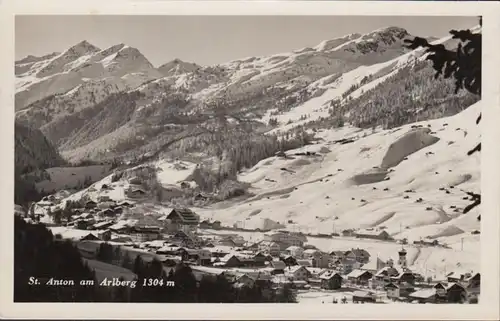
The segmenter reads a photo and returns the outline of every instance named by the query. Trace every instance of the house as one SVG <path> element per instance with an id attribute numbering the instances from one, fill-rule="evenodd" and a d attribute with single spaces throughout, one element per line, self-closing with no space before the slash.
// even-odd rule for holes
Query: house
<path id="1" fill-rule="evenodd" d="M 363 238 L 372 239 L 385 240 L 385 241 L 389 240 L 393 240 L 393 239 L 387 231 L 383 230 L 360 230 L 355 233 L 356 238 Z"/>
<path id="2" fill-rule="evenodd" d="M 221 222 L 217 220 L 213 222 L 212 225 L 212 229 L 216 229 L 217 230 L 221 228 Z"/>
<path id="3" fill-rule="evenodd" d="M 167 219 L 170 220 L 170 231 L 176 232 L 181 231 L 189 235 L 195 233 L 197 229 L 199 222 L 199 216 L 191 210 L 187 208 L 175 208 L 167 215 Z"/>
<path id="4" fill-rule="evenodd" d="M 281 257 L 281 259 L 285 264 L 287 266 L 291 266 L 298 265 L 297 262 L 296 258 L 290 255 L 283 257 Z"/>
<path id="5" fill-rule="evenodd" d="M 312 263 L 311 260 L 296 260 L 297 264 L 297 265 L 305 267 L 312 267 Z"/>
<path id="6" fill-rule="evenodd" d="M 100 241 L 101 239 L 93 233 L 90 233 L 86 234 L 87 235 L 81 237 L 80 240 L 81 241 Z"/>
<path id="7" fill-rule="evenodd" d="M 306 281 L 310 277 L 310 273 L 309 272 L 305 267 L 299 265 L 297 266 L 291 266 L 284 268 L 285 276 L 294 280 L 301 280 Z"/>
<path id="8" fill-rule="evenodd" d="M 462 303 L 467 301 L 467 294 L 466 290 L 463 286 L 458 283 L 451 283 L 446 287 L 446 291 L 447 301 L 450 303 Z"/>
<path id="9" fill-rule="evenodd" d="M 329 254 L 323 252 L 319 252 L 321 253 L 315 255 L 312 259 L 312 265 L 313 267 L 322 268 L 328 268 L 331 261 L 331 258 Z"/>
<path id="10" fill-rule="evenodd" d="M 360 291 L 354 291 L 352 295 L 352 299 L 354 303 L 361 302 L 370 302 L 374 303 L 376 302 L 376 298 L 374 294 L 372 292 Z"/>
<path id="11" fill-rule="evenodd" d="M 139 177 L 135 176 L 133 177 L 132 177 L 128 180 L 129 184 L 135 185 L 139 185 L 142 184 L 142 181 Z"/>
<path id="12" fill-rule="evenodd" d="M 311 259 L 320 255 L 321 253 L 322 252 L 317 249 L 307 249 L 303 251 L 303 258 L 306 259 Z"/>
<path id="13" fill-rule="evenodd" d="M 227 255 L 221 258 L 220 259 L 221 266 L 228 267 L 238 267 L 242 266 L 242 264 L 240 260 L 236 255 L 232 254 L 227 254 Z"/>
<path id="14" fill-rule="evenodd" d="M 355 236 L 355 231 L 352 229 L 346 229 L 342 231 L 342 236 L 347 237 Z"/>
<path id="15" fill-rule="evenodd" d="M 379 270 L 374 276 L 374 277 L 377 281 L 381 281 L 390 282 L 392 277 L 398 276 L 400 273 L 401 272 L 397 269 L 391 266 L 386 266 Z"/>
<path id="16" fill-rule="evenodd" d="M 283 261 L 279 260 L 272 260 L 274 261 L 270 261 L 269 264 L 270 268 L 272 268 L 271 274 L 275 275 L 276 274 L 284 274 L 286 266 L 286 265 Z"/>
<path id="17" fill-rule="evenodd" d="M 342 283 L 343 279 L 337 272 L 333 271 L 328 271 L 324 273 L 323 273 L 318 277 L 321 281 L 321 288 L 325 289 L 330 290 L 340 289 L 342 287 Z"/>
<path id="18" fill-rule="evenodd" d="M 289 247 L 285 249 L 284 253 L 285 255 L 289 255 L 295 258 L 301 258 L 303 254 L 304 250 L 302 247 L 298 246 L 289 246 Z"/>
<path id="19" fill-rule="evenodd" d="M 479 288 L 480 286 L 480 273 L 474 273 L 469 276 L 464 278 L 464 282 L 463 282 L 466 286 L 468 288 Z"/>
<path id="20" fill-rule="evenodd" d="M 332 261 L 341 261 L 344 257 L 344 253 L 346 252 L 338 250 L 334 250 L 329 253 L 332 259 Z"/>
<path id="21" fill-rule="evenodd" d="M 98 204 L 94 201 L 90 200 L 86 202 L 84 206 L 86 210 L 87 209 L 91 209 L 96 207 L 97 205 Z"/>
<path id="22" fill-rule="evenodd" d="M 99 230 L 101 231 L 97 231 L 97 235 L 100 240 L 106 241 L 110 241 L 111 239 L 111 231 L 109 230 Z"/>
<path id="23" fill-rule="evenodd" d="M 384 286 L 384 288 L 387 294 L 387 298 L 393 300 L 395 300 L 399 298 L 400 296 L 400 290 L 398 285 L 393 283 L 390 283 Z"/>
<path id="24" fill-rule="evenodd" d="M 139 187 L 130 187 L 126 192 L 126 196 L 130 198 L 142 198 L 146 196 L 147 194 L 147 193 L 143 188 Z"/>
<path id="25" fill-rule="evenodd" d="M 384 286 L 384 288 L 387 292 L 387 298 L 395 300 L 402 297 L 407 297 L 416 290 L 414 288 L 411 284 L 405 282 L 397 284 L 392 282 Z"/>
<path id="26" fill-rule="evenodd" d="M 290 246 L 297 246 L 302 247 L 307 240 L 306 236 L 304 234 L 300 233 L 282 230 L 275 232 L 268 232 L 264 233 L 264 241 L 274 242 L 280 245 L 280 251 L 284 250 Z"/>
<path id="27" fill-rule="evenodd" d="M 153 240 L 159 239 L 161 234 L 160 233 L 160 228 L 155 226 L 149 227 L 151 226 L 135 226 L 131 228 L 130 235 L 134 242 L 138 242 L 140 243 Z"/>
<path id="28" fill-rule="evenodd" d="M 368 262 L 370 258 L 370 255 L 366 250 L 358 248 L 354 249 L 349 250 L 344 253 L 344 257 L 349 259 L 353 259 L 358 262 L 364 264 Z"/>
<path id="29" fill-rule="evenodd" d="M 203 220 L 201 223 L 200 221 L 199 228 L 204 229 L 209 229 L 213 226 L 212 225 L 208 220 Z"/>
<path id="30" fill-rule="evenodd" d="M 280 246 L 278 243 L 269 241 L 261 241 L 259 244 L 259 251 L 262 251 L 269 254 L 274 257 L 278 257 L 280 254 Z"/>
<path id="31" fill-rule="evenodd" d="M 241 284 L 241 286 L 253 287 L 255 284 L 255 280 L 247 274 L 242 274 L 236 278 L 236 283 Z"/>
<path id="32" fill-rule="evenodd" d="M 436 289 L 432 288 L 425 288 L 416 291 L 410 294 L 409 297 L 410 300 L 414 300 L 418 302 L 419 303 L 435 303 L 439 300 L 436 294 Z"/>
<path id="33" fill-rule="evenodd" d="M 447 286 L 440 282 L 433 286 L 434 290 L 435 288 L 436 294 L 437 296 L 442 298 L 446 298 L 447 292 Z"/>
<path id="34" fill-rule="evenodd" d="M 360 285 L 368 285 L 368 281 L 372 278 L 373 274 L 371 272 L 362 270 L 356 269 L 347 275 L 347 279 L 350 283 Z"/>
<path id="35" fill-rule="evenodd" d="M 411 284 L 415 284 L 415 276 L 413 272 L 406 270 L 408 271 L 401 271 L 398 275 L 392 276 L 390 277 L 391 281 L 399 283 L 405 282 Z"/>

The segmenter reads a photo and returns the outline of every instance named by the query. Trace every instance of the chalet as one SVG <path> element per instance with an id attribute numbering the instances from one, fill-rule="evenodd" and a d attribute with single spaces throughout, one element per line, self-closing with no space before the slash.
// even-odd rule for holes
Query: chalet
<path id="1" fill-rule="evenodd" d="M 328 268 L 331 261 L 331 258 L 329 254 L 321 252 L 318 253 L 320 254 L 316 254 L 312 259 L 312 265 L 313 267 L 324 268 Z"/>
<path id="2" fill-rule="evenodd" d="M 473 275 L 470 273 L 463 273 L 455 271 L 455 272 L 448 273 L 446 277 L 447 277 L 447 281 L 451 283 L 463 283 L 466 279 L 471 277 Z"/>
<path id="3" fill-rule="evenodd" d="M 372 272 L 359 270 L 353 270 L 353 271 L 347 275 L 347 279 L 350 283 L 360 285 L 368 285 L 368 281 L 372 278 L 373 274 L 371 273 Z"/>
<path id="4" fill-rule="evenodd" d="M 96 207 L 97 205 L 98 204 L 94 201 L 90 200 L 86 202 L 84 206 L 86 210 L 87 209 L 91 209 Z"/>
<path id="5" fill-rule="evenodd" d="M 310 273 L 309 272 L 305 267 L 299 265 L 297 266 L 290 266 L 285 268 L 285 276 L 286 276 L 293 279 L 294 280 L 301 280 L 306 281 L 310 277 Z"/>
<path id="6" fill-rule="evenodd" d="M 357 248 L 355 250 L 354 248 L 345 252 L 344 253 L 344 258 L 350 259 L 354 259 L 357 262 L 364 264 L 368 262 L 370 258 L 370 255 L 366 250 Z"/>
<path id="7" fill-rule="evenodd" d="M 135 226 L 131 228 L 130 235 L 135 242 L 139 242 L 140 243 L 153 240 L 159 239 L 161 235 L 160 232 L 160 228 L 159 228 L 155 226 L 150 227 L 148 226 Z"/>
<path id="8" fill-rule="evenodd" d="M 436 293 L 437 296 L 442 298 L 446 298 L 447 292 L 447 285 L 444 285 L 444 284 L 440 282 L 436 284 L 432 287 L 435 289 Z"/>
<path id="9" fill-rule="evenodd" d="M 93 233 L 90 233 L 86 234 L 87 235 L 81 237 L 80 240 L 81 241 L 100 241 L 101 239 Z"/>
<path id="10" fill-rule="evenodd" d="M 447 299 L 449 303 L 462 303 L 466 301 L 467 299 L 467 293 L 465 288 L 461 285 L 457 283 L 450 283 L 446 288 L 446 293 Z"/>
<path id="11" fill-rule="evenodd" d="M 111 231 L 109 230 L 100 230 L 102 231 L 97 231 L 97 235 L 100 240 L 106 241 L 110 241 L 111 239 Z"/>
<path id="12" fill-rule="evenodd" d="M 276 232 L 266 232 L 264 235 L 264 241 L 275 242 L 280 246 L 280 251 L 284 250 L 290 246 L 297 246 L 302 247 L 307 240 L 306 236 L 301 233 L 292 232 L 288 231 L 281 230 Z"/>
<path id="13" fill-rule="evenodd" d="M 338 250 L 334 250 L 329 253 L 332 259 L 332 261 L 336 261 L 339 260 L 341 261 L 344 257 L 344 253 L 346 252 Z"/>
<path id="14" fill-rule="evenodd" d="M 274 257 L 278 257 L 280 254 L 280 246 L 279 244 L 275 242 L 265 241 L 261 241 L 259 244 L 259 250 L 263 252 L 268 253 L 272 256 Z"/>
<path id="15" fill-rule="evenodd" d="M 212 225 L 212 229 L 216 229 L 217 230 L 221 228 L 221 222 L 217 220 L 213 222 Z"/>
<path id="16" fill-rule="evenodd" d="M 404 282 L 396 284 L 392 282 L 384 286 L 384 288 L 387 292 L 387 297 L 394 300 L 398 299 L 402 297 L 407 297 L 412 293 L 416 290 L 415 289 L 414 286 L 408 283 Z"/>
<path id="17" fill-rule="evenodd" d="M 209 229 L 213 226 L 212 225 L 208 220 L 202 220 L 204 221 L 200 222 L 199 227 L 201 229 Z"/>
<path id="18" fill-rule="evenodd" d="M 352 229 L 345 229 L 347 230 L 343 230 L 341 233 L 343 234 L 341 235 L 347 237 L 354 236 L 356 235 L 354 230 Z"/>
<path id="19" fill-rule="evenodd" d="M 139 185 L 142 184 L 142 180 L 136 176 L 135 176 L 133 177 L 132 177 L 128 180 L 129 184 L 135 185 Z"/>
<path id="20" fill-rule="evenodd" d="M 439 300 L 436 294 L 436 289 L 432 288 L 425 288 L 416 291 L 410 294 L 409 295 L 409 299 L 413 301 L 413 300 L 418 302 L 419 303 L 435 303 Z"/>
<path id="21" fill-rule="evenodd" d="M 195 195 L 194 198 L 195 201 L 206 201 L 210 198 L 205 195 L 201 193 L 199 193 Z"/>
<path id="22" fill-rule="evenodd" d="M 303 258 L 306 259 L 311 259 L 315 257 L 317 257 L 321 255 L 321 251 L 320 251 L 317 249 L 307 249 L 303 251 Z"/>
<path id="23" fill-rule="evenodd" d="M 333 271 L 328 271 L 324 273 L 323 273 L 318 277 L 321 281 L 321 288 L 325 289 L 330 290 L 340 289 L 342 287 L 342 283 L 343 279 L 337 272 Z"/>
<path id="24" fill-rule="evenodd" d="M 272 275 L 279 274 L 284 274 L 286 266 L 286 264 L 282 261 L 278 260 L 274 260 L 269 262 L 269 265 L 272 270 L 271 273 Z"/>
<path id="25" fill-rule="evenodd" d="M 134 205 L 131 203 L 126 201 L 124 201 L 116 204 L 119 206 L 124 207 L 131 207 Z"/>
<path id="26" fill-rule="evenodd" d="M 302 260 L 296 260 L 297 264 L 297 265 L 305 267 L 312 267 L 312 264 L 311 260 L 306 260 L 300 259 Z"/>
<path id="27" fill-rule="evenodd" d="M 199 216 L 191 210 L 187 208 L 175 208 L 167 215 L 167 219 L 171 221 L 171 230 L 175 232 L 178 231 L 182 231 L 187 234 L 191 234 L 195 232 L 198 226 L 199 222 Z"/>
<path id="28" fill-rule="evenodd" d="M 285 249 L 284 254 L 289 255 L 295 258 L 301 258 L 303 254 L 304 250 L 302 247 L 296 246 L 289 246 L 289 247 Z"/>
<path id="29" fill-rule="evenodd" d="M 389 235 L 387 231 L 383 230 L 379 231 L 375 230 L 360 230 L 355 233 L 356 238 L 360 238 L 375 239 L 388 241 L 389 240 L 393 240 L 393 238 Z"/>
<path id="30" fill-rule="evenodd" d="M 164 266 L 169 267 L 174 267 L 178 265 L 178 264 L 182 262 L 182 258 L 178 256 L 174 256 L 156 255 L 157 258 Z"/>
<path id="31" fill-rule="evenodd" d="M 390 277 L 390 278 L 392 282 L 400 283 L 405 282 L 411 284 L 415 284 L 415 274 L 410 271 L 403 271 L 398 274 L 399 275 L 393 276 Z"/>
<path id="32" fill-rule="evenodd" d="M 387 284 L 392 282 L 392 281 L 391 277 L 395 277 L 399 275 L 400 275 L 400 271 L 399 271 L 395 268 L 391 266 L 386 266 L 375 273 L 372 279 L 372 286 L 375 287 L 382 287 Z"/>
<path id="33" fill-rule="evenodd" d="M 241 286 L 253 287 L 255 284 L 255 280 L 247 274 L 243 274 L 239 276 L 235 279 L 236 284 L 241 284 Z"/>
<path id="34" fill-rule="evenodd" d="M 122 243 L 126 244 L 129 243 L 133 243 L 133 241 L 131 237 L 127 236 L 118 236 L 114 238 L 111 238 L 110 240 L 111 242 L 118 243 Z"/>
<path id="35" fill-rule="evenodd" d="M 376 298 L 374 294 L 370 292 L 362 291 L 354 291 L 352 295 L 352 299 L 354 303 L 361 302 L 370 302 L 374 303 L 376 302 Z"/>
<path id="36" fill-rule="evenodd" d="M 106 210 L 103 210 L 99 212 L 98 213 L 99 216 L 104 217 L 111 217 L 115 216 L 115 214 L 114 210 L 108 209 L 104 209 Z"/>
<path id="37" fill-rule="evenodd" d="M 242 262 L 240 260 L 236 255 L 232 254 L 227 254 L 227 255 L 219 259 L 221 264 L 218 264 L 225 267 L 238 267 L 242 266 Z"/>
<path id="38" fill-rule="evenodd" d="M 281 259 L 285 264 L 287 266 L 291 266 L 298 265 L 297 262 L 296 258 L 290 255 L 286 255 L 288 256 L 281 257 Z"/>
<path id="39" fill-rule="evenodd" d="M 399 299 L 400 295 L 400 289 L 398 285 L 393 283 L 390 283 L 384 286 L 384 288 L 387 294 L 387 298 L 393 300 Z"/>
<path id="40" fill-rule="evenodd" d="M 479 288 L 480 286 L 480 273 L 475 273 L 468 276 L 466 276 L 463 283 L 465 284 L 467 288 Z"/>
<path id="41" fill-rule="evenodd" d="M 156 254 L 171 256 L 181 256 L 182 250 L 183 248 L 173 245 L 166 245 L 156 250 Z"/>
<path id="42" fill-rule="evenodd" d="M 143 189 L 139 187 L 130 187 L 126 192 L 126 196 L 130 198 L 142 198 L 146 196 L 147 194 L 147 192 Z"/>

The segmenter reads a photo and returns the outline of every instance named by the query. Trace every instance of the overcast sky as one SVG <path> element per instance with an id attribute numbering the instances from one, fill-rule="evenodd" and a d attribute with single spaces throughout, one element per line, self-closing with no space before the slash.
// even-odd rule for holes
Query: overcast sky
<path id="1" fill-rule="evenodd" d="M 447 36 L 449 30 L 467 28 L 477 25 L 479 20 L 475 17 L 426 17 L 404 16 L 395 17 L 326 16 L 109 16 L 84 15 L 80 16 L 17 16 L 15 22 L 16 60 L 30 55 L 41 56 L 55 51 L 62 52 L 80 41 L 85 40 L 102 49 L 121 43 L 137 48 L 156 66 L 160 65 L 176 58 L 204 65 L 221 63 L 241 58 L 287 52 L 306 47 L 312 47 L 324 40 L 331 39 L 351 33 L 365 33 L 382 27 L 395 26 L 407 29 L 411 34 L 419 36 Z"/>

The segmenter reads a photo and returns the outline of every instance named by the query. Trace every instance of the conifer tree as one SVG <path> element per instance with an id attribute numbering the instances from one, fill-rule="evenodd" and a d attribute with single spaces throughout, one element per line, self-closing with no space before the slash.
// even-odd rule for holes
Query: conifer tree
<path id="1" fill-rule="evenodd" d="M 455 92 L 465 90 L 477 96 L 481 97 L 481 92 L 482 38 L 481 32 L 474 32 L 470 30 L 450 30 L 452 38 L 460 41 L 456 49 L 452 50 L 447 49 L 443 44 L 431 44 L 425 39 L 417 37 L 412 40 L 407 40 L 408 48 L 412 49 L 416 49 L 421 47 L 426 49 L 426 53 L 428 53 L 427 60 L 432 61 L 435 72 L 435 78 L 441 77 L 454 79 L 455 83 Z M 481 204 L 481 195 L 467 191 L 473 202 L 464 209 L 464 214 Z M 481 151 L 481 141 L 466 154 L 470 155 Z M 481 117 L 481 113 L 476 120 L 476 124 L 479 124 Z M 479 16 L 479 24 L 482 28 L 482 18 Z M 477 219 L 480 220 L 480 214 Z"/>

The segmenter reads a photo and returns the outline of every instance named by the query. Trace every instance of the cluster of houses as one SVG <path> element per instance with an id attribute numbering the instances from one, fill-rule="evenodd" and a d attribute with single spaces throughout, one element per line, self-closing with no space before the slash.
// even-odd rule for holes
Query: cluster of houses
<path id="1" fill-rule="evenodd" d="M 423 276 L 413 272 L 407 267 L 406 252 L 403 248 L 399 251 L 396 262 L 390 259 L 385 261 L 371 256 L 365 249 L 357 248 L 324 252 L 307 243 L 307 237 L 304 233 L 281 230 L 274 230 L 263 233 L 263 238 L 256 242 L 249 242 L 236 234 L 201 234 L 199 228 L 220 229 L 220 222 L 200 221 L 200 217 L 189 208 L 174 208 L 169 213 L 150 221 L 133 222 L 117 220 L 117 215 L 134 205 L 129 202 L 116 202 L 102 197 L 98 202 L 90 201 L 86 202 L 81 209 L 73 209 L 74 213 L 66 227 L 69 234 L 79 230 L 78 237 L 64 235 L 65 231 L 61 232 L 63 238 L 71 238 L 76 241 L 106 242 L 124 249 L 130 248 L 160 260 L 165 266 L 170 267 L 180 263 L 189 264 L 197 275 L 223 275 L 230 279 L 236 287 L 245 285 L 262 284 L 277 287 L 287 283 L 298 289 L 311 289 L 337 291 L 354 291 L 353 301 L 372 302 L 379 300 L 377 293 L 383 292 L 387 298 L 393 300 L 424 303 L 461 302 L 474 302 L 478 298 L 480 286 L 480 273 L 457 273 L 448 275 L 446 280 L 437 283 L 425 280 Z M 363 231 L 358 237 L 390 240 L 390 236 L 384 231 Z M 96 250 L 84 249 L 82 254 L 89 258 L 95 256 Z"/>

